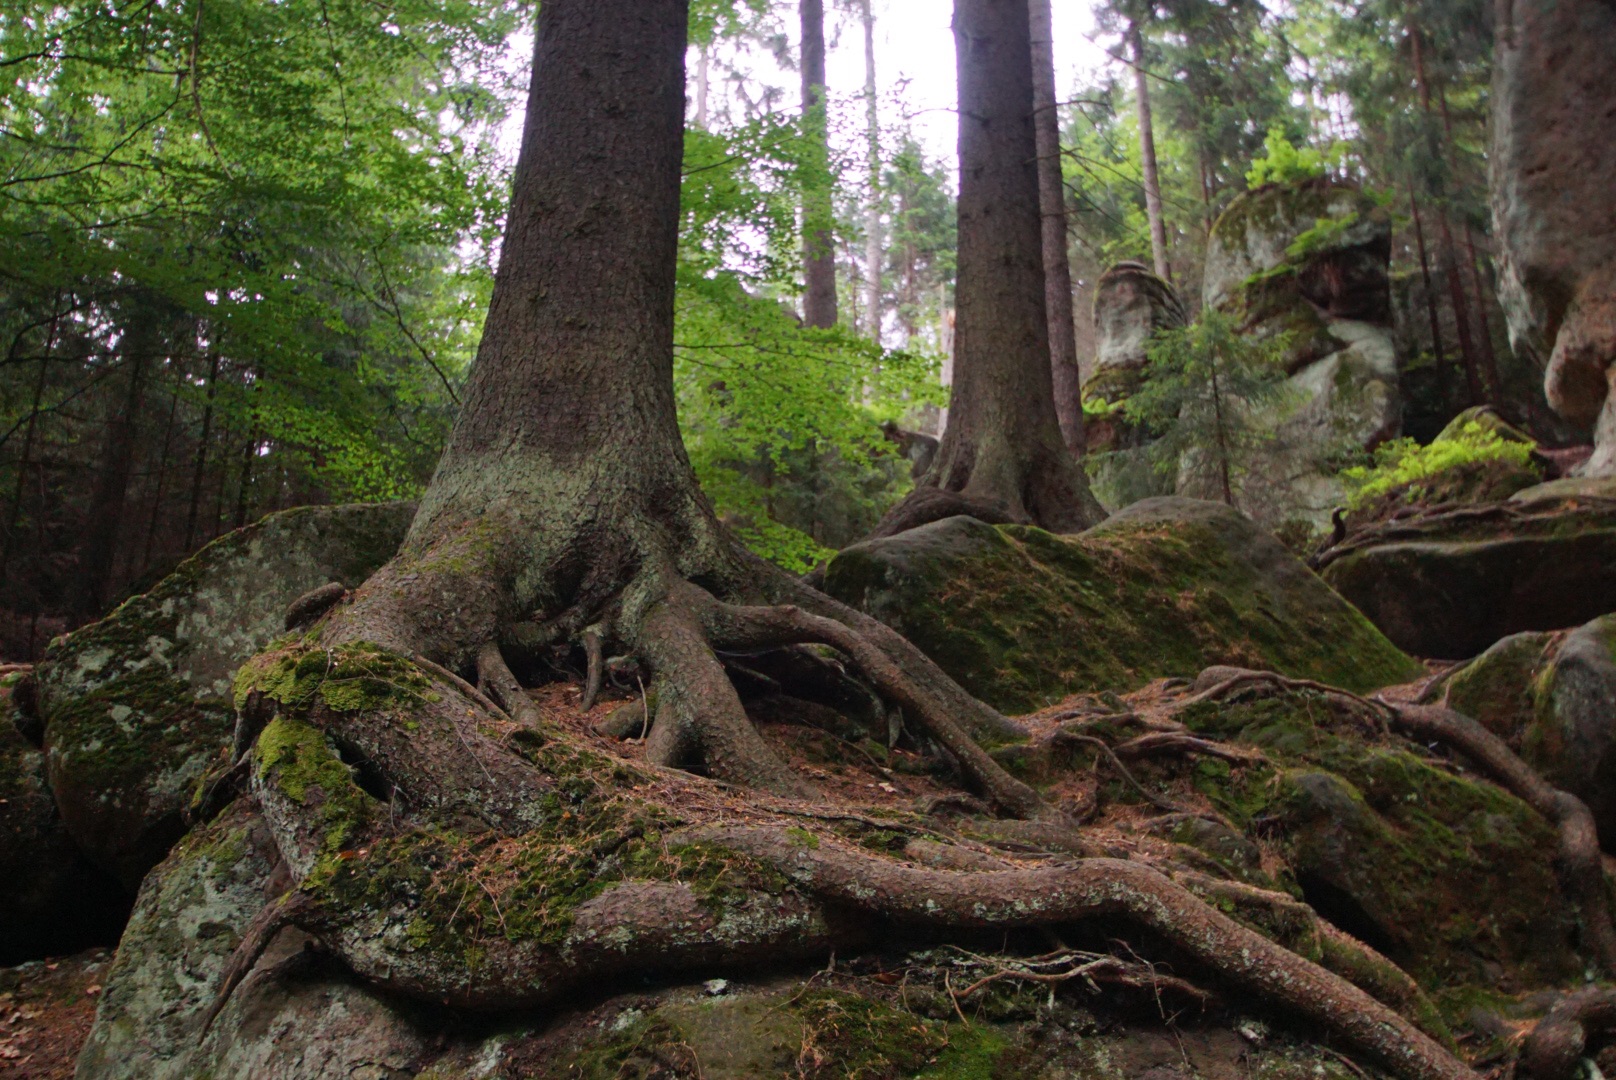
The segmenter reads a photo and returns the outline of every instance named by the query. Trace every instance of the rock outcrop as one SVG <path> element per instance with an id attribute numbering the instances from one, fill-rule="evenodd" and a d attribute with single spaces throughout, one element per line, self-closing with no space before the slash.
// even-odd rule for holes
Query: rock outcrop
<path id="1" fill-rule="evenodd" d="M 1161 676 L 1192 676 L 1214 662 L 1263 667 L 1366 691 L 1415 676 L 1417 667 L 1278 543 L 1241 514 L 1219 503 L 1159 497 L 1136 503 L 1094 529 L 1074 537 L 1058 537 L 1034 528 L 989 526 L 963 516 L 846 549 L 827 568 L 826 588 L 832 595 L 880 619 L 905 635 L 972 693 L 1007 711 L 1027 710 L 1082 690 L 1125 690 Z"/>
<path id="2" fill-rule="evenodd" d="M 1112 510 L 1145 497 L 1172 494 L 1173 479 L 1156 471 L 1144 452 L 1149 436 L 1125 417 L 1121 406 L 1138 390 L 1146 376 L 1150 338 L 1157 332 L 1184 328 L 1188 318 L 1175 288 L 1138 262 L 1122 262 L 1108 269 L 1098 280 L 1094 304 L 1096 355 L 1084 384 L 1086 449 L 1091 458 L 1092 485 L 1098 498 Z"/>
<path id="3" fill-rule="evenodd" d="M 1507 501 L 1453 509 L 1434 508 L 1372 526 L 1316 559 L 1325 580 L 1404 650 L 1418 656 L 1458 660 L 1473 658 L 1506 636 L 1520 632 L 1564 629 L 1616 610 L 1616 488 L 1602 498 L 1590 481 L 1558 481 L 1521 490 Z"/>
<path id="4" fill-rule="evenodd" d="M 1446 693 L 1448 705 L 1477 719 L 1510 744 L 1552 784 L 1581 798 L 1593 811 L 1604 848 L 1616 851 L 1616 615 L 1607 615 L 1566 633 L 1521 633 L 1503 639 L 1449 680 Z"/>
<path id="5" fill-rule="evenodd" d="M 1126 400 L 1137 389 L 1148 362 L 1148 346 L 1153 333 L 1183 328 L 1188 323 L 1184 307 L 1174 287 L 1137 262 L 1121 262 L 1107 270 L 1097 282 L 1093 309 L 1096 349 L 1093 366 L 1083 386 L 1086 401 L 1116 404 Z M 1090 420 L 1086 432 L 1090 451 L 1116 450 L 1135 444 L 1123 420 L 1101 417 Z"/>
<path id="6" fill-rule="evenodd" d="M 54 642 L 38 670 L 38 699 L 49 778 L 66 830 L 91 859 L 133 890 L 184 831 L 181 815 L 209 768 L 219 765 L 235 721 L 230 682 L 237 667 L 283 631 L 287 605 L 304 593 L 334 580 L 355 587 L 395 552 L 413 516 L 413 503 L 389 503 L 295 509 L 276 514 L 212 542 L 147 593 L 130 599 L 106 618 Z"/>
<path id="7" fill-rule="evenodd" d="M 1502 298 L 1515 347 L 1547 363 L 1546 392 L 1551 405 L 1571 422 L 1594 430 L 1595 454 L 1583 468 L 1589 475 L 1616 475 L 1616 274 L 1616 201 L 1610 181 L 1616 174 L 1616 71 L 1609 59 L 1616 42 L 1616 7 L 1608 3 L 1516 0 L 1499 8 L 1492 102 L 1491 184 Z"/>
<path id="8" fill-rule="evenodd" d="M 1197 705 L 1178 717 L 1195 731 L 1262 749 L 1267 759 L 1259 766 L 1233 770 L 1206 762 L 1196 768 L 1196 781 L 1230 821 L 1284 860 L 1280 877 L 1331 923 L 1386 955 L 1427 987 L 1469 985 L 1514 991 L 1575 976 L 1575 914 L 1555 882 L 1553 828 L 1517 799 L 1472 776 L 1455 773 L 1406 744 L 1364 738 L 1362 723 L 1345 718 L 1341 702 L 1311 691 L 1295 689 Z"/>
<path id="9" fill-rule="evenodd" d="M 1265 338 L 1286 336 L 1285 365 L 1292 392 L 1272 450 L 1266 451 L 1245 484 L 1250 509 L 1269 522 L 1296 516 L 1322 524 L 1343 493 L 1324 460 L 1343 448 L 1371 448 L 1401 433 L 1401 409 L 1388 268 L 1392 227 L 1390 213 L 1357 188 L 1318 180 L 1294 185 L 1269 185 L 1239 196 L 1219 218 L 1209 239 L 1203 283 L 1203 303 L 1234 315 L 1246 333 Z M 1179 486 L 1179 494 L 1207 495 L 1186 475 Z"/>

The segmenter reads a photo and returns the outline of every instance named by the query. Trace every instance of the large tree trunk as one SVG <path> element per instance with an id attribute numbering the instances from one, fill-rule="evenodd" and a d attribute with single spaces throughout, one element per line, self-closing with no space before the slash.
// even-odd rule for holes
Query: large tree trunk
<path id="1" fill-rule="evenodd" d="M 1060 138 L 1053 59 L 1053 33 L 1050 0 L 1028 0 L 1031 25 L 1035 123 L 1042 222 L 1046 305 L 1056 412 L 1063 438 L 1074 455 L 1082 454 L 1084 446 L 1081 380 L 1077 353 Z"/>
<path id="2" fill-rule="evenodd" d="M 805 279 L 804 324 L 814 328 L 834 328 L 838 320 L 834 239 L 832 233 L 833 218 L 825 99 L 826 69 L 823 0 L 800 0 L 802 105 L 810 159 L 807 165 L 808 180 L 803 195 L 804 275 Z"/>
<path id="3" fill-rule="evenodd" d="M 992 522 L 1030 523 L 1058 532 L 1078 532 L 1103 520 L 1104 512 L 1090 492 L 1083 470 L 1064 442 L 1056 414 L 1045 298 L 1044 243 L 1033 114 L 1032 57 L 1028 5 L 997 0 L 958 0 L 954 22 L 959 72 L 960 176 L 954 379 L 947 426 L 934 464 L 911 495 L 878 526 L 875 535 L 890 535 L 949 515 L 968 514 Z"/>
<path id="4" fill-rule="evenodd" d="M 1144 190 L 1155 272 L 1163 281 L 1172 282 L 1154 134 L 1153 115 L 1145 59 L 1143 34 L 1138 22 L 1132 22 L 1128 32 L 1134 74 Z"/>

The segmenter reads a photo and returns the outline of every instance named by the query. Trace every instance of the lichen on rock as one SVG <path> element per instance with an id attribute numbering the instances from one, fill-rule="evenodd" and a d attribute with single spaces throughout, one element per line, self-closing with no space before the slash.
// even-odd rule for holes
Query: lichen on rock
<path id="1" fill-rule="evenodd" d="M 95 862 L 117 876 L 130 891 L 183 833 L 181 815 L 207 771 L 218 764 L 235 719 L 230 684 L 237 667 L 281 632 L 286 607 L 302 593 L 336 579 L 355 586 L 394 553 L 414 512 L 412 503 L 301 508 L 276 514 L 209 544 L 148 592 L 128 600 L 106 618 L 53 642 L 38 673 L 50 781 L 69 832 Z"/>

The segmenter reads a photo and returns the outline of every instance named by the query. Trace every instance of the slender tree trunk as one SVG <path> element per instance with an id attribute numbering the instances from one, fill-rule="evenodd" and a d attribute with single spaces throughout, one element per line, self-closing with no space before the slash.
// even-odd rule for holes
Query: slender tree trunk
<path id="1" fill-rule="evenodd" d="M 1474 230 L 1467 219 L 1463 224 L 1466 253 L 1466 268 L 1470 278 L 1471 296 L 1476 306 L 1476 319 L 1480 356 L 1483 364 L 1490 401 L 1495 405 L 1501 403 L 1501 379 L 1496 350 L 1494 346 L 1487 313 L 1488 307 L 1486 295 L 1483 289 Z M 1445 91 L 1439 91 L 1437 98 L 1447 138 L 1447 145 L 1451 172 L 1451 153 L 1455 142 L 1451 115 Z"/>
<path id="2" fill-rule="evenodd" d="M 148 363 L 162 340 L 152 311 L 136 310 L 125 329 L 119 348 L 128 371 L 126 389 L 121 399 L 109 406 L 98 470 L 85 521 L 78 561 L 79 587 L 75 613 L 80 619 L 91 619 L 103 613 L 110 596 L 114 565 L 122 539 L 126 505 L 132 472 L 139 418 L 142 412 Z"/>
<path id="3" fill-rule="evenodd" d="M 1082 455 L 1084 444 L 1081 377 L 1078 364 L 1059 125 L 1053 58 L 1053 36 L 1050 0 L 1029 0 L 1035 119 L 1043 242 L 1045 290 L 1056 411 L 1064 441 L 1074 455 Z"/>
<path id="4" fill-rule="evenodd" d="M 250 432 L 242 453 L 241 475 L 238 483 L 236 504 L 232 528 L 237 529 L 244 527 L 248 522 L 248 514 L 251 503 L 251 491 L 258 448 L 260 440 L 258 430 L 255 426 Z"/>
<path id="5" fill-rule="evenodd" d="M 18 465 L 17 480 L 11 501 L 3 548 L 0 552 L 0 583 L 7 581 L 16 530 L 20 521 L 27 475 L 31 464 L 37 425 L 49 363 L 58 338 L 62 297 L 59 291 L 54 301 L 45 345 L 42 351 L 33 386 L 30 410 Z"/>
<path id="6" fill-rule="evenodd" d="M 140 562 L 140 572 L 143 573 L 150 566 L 155 539 L 162 510 L 169 465 L 171 447 L 180 396 L 178 382 L 184 378 L 184 365 L 178 363 L 176 357 L 175 367 L 177 375 L 176 385 L 170 397 L 170 406 L 164 428 L 163 440 L 155 473 L 155 485 L 145 539 Z"/>
<path id="7" fill-rule="evenodd" d="M 804 324 L 813 328 L 834 328 L 838 320 L 834 238 L 832 232 L 833 215 L 825 97 L 826 69 L 823 0 L 800 0 L 802 43 L 801 69 L 803 118 L 808 140 L 807 181 L 803 195 L 804 273 L 805 277 Z"/>
<path id="8" fill-rule="evenodd" d="M 1225 503 L 1232 507 L 1237 506 L 1232 486 L 1231 463 L 1231 456 L 1224 414 L 1224 403 L 1216 366 L 1214 366 L 1210 381 L 1214 414 L 1220 487 Z"/>
<path id="9" fill-rule="evenodd" d="M 1151 236 L 1152 253 L 1155 272 L 1163 281 L 1172 282 L 1171 267 L 1169 259 L 1154 133 L 1152 107 L 1145 60 L 1143 33 L 1138 22 L 1131 22 L 1128 34 L 1134 72 L 1145 200 Z"/>
<path id="10" fill-rule="evenodd" d="M 1463 363 L 1470 403 L 1476 405 L 1484 403 L 1487 399 L 1475 346 L 1464 285 L 1461 279 L 1457 249 L 1446 208 L 1440 204 L 1443 193 L 1438 191 L 1439 203 L 1437 208 L 1442 267 L 1447 283 L 1450 303 L 1455 317 L 1455 330 Z M 1427 116 L 1434 115 L 1430 87 L 1424 63 L 1423 34 L 1411 18 L 1405 26 L 1410 40 L 1412 62 L 1423 111 Z"/>
<path id="11" fill-rule="evenodd" d="M 866 160 L 868 175 L 867 203 L 865 213 L 866 247 L 865 303 L 868 335 L 877 343 L 881 342 L 883 320 L 882 279 L 885 249 L 881 216 L 881 165 L 878 93 L 876 71 L 874 21 L 871 0 L 862 0 L 861 9 L 865 50 L 865 85 L 867 136 Z"/>
<path id="12" fill-rule="evenodd" d="M 696 126 L 704 131 L 709 128 L 710 61 L 710 45 L 702 45 L 699 50 L 696 84 L 695 106 L 696 110 L 695 119 Z"/>
<path id="13" fill-rule="evenodd" d="M 935 462 L 912 494 L 877 527 L 876 535 L 889 535 L 946 516 L 969 514 L 985 520 L 1033 523 L 1057 532 L 1081 531 L 1105 516 L 1090 492 L 1082 468 L 1062 438 L 1055 407 L 1045 289 L 1043 232 L 1033 115 L 1032 49 L 1028 5 L 997 0 L 957 0 L 954 21 L 959 77 L 960 171 L 954 379 L 948 421 Z"/>
<path id="14" fill-rule="evenodd" d="M 1427 309 L 1433 340 L 1433 350 L 1439 364 L 1446 360 L 1444 341 L 1436 299 L 1435 287 L 1430 267 L 1419 201 L 1411 180 L 1410 187 L 1410 203 Z"/>
<path id="15" fill-rule="evenodd" d="M 195 541 L 198 513 L 206 472 L 207 455 L 210 443 L 221 358 L 216 350 L 212 355 L 202 425 L 197 443 L 188 508 L 183 549 L 187 553 L 191 552 Z"/>

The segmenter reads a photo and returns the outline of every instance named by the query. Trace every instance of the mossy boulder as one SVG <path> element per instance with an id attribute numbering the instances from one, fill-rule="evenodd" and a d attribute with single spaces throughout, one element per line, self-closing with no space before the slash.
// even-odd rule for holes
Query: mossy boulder
<path id="1" fill-rule="evenodd" d="M 44 754 L 24 738 L 13 723 L 9 686 L 0 688 L 0 964 L 7 965 L 116 942 L 132 900 L 120 884 L 90 864 L 66 832 L 48 784 Z"/>
<path id="2" fill-rule="evenodd" d="M 1513 745 L 1550 782 L 1582 799 L 1593 810 L 1603 846 L 1616 850 L 1616 614 L 1594 620 L 1566 634 L 1520 634 L 1504 639 L 1450 679 L 1446 692 L 1447 702 L 1456 710 L 1476 718 Z"/>
<path id="3" fill-rule="evenodd" d="M 357 586 L 396 551 L 413 515 L 413 503 L 298 508 L 273 515 L 211 543 L 148 592 L 127 601 L 106 618 L 53 642 L 37 672 L 49 779 L 68 832 L 96 863 L 114 874 L 132 891 L 183 832 L 181 814 L 206 771 L 218 762 L 232 730 L 231 679 L 237 667 L 282 632 L 286 607 L 302 593 L 334 580 Z"/>
<path id="4" fill-rule="evenodd" d="M 1472 659 L 1503 638 L 1516 633 L 1571 628 L 1616 609 L 1616 502 L 1538 492 L 1534 487 L 1509 500 L 1510 512 L 1469 513 L 1422 526 L 1393 529 L 1324 566 L 1322 577 L 1400 647 L 1417 656 L 1458 660 Z"/>
<path id="5" fill-rule="evenodd" d="M 1290 691 L 1192 707 L 1178 717 L 1194 730 L 1263 750 L 1265 763 L 1238 769 L 1210 760 L 1194 766 L 1193 782 L 1231 822 L 1278 859 L 1278 885 L 1292 889 L 1332 923 L 1382 952 L 1431 990 L 1467 984 L 1512 992 L 1561 983 L 1581 974 L 1575 913 L 1560 891 L 1555 873 L 1556 833 L 1545 820 L 1505 791 L 1398 741 L 1371 737 L 1334 700 L 1310 691 Z"/>
<path id="6" fill-rule="evenodd" d="M 1215 662 L 1261 667 L 1365 690 L 1413 678 L 1420 669 L 1277 542 L 1239 513 L 1221 504 L 1159 497 L 1134 504 L 1095 529 L 1067 538 L 1020 526 L 989 526 L 963 516 L 844 550 L 829 564 L 825 580 L 829 593 L 898 629 L 976 696 L 1008 711 L 1031 710 L 1079 691 L 1128 690 L 1160 676 L 1192 676 Z"/>
<path id="7" fill-rule="evenodd" d="M 275 1077 L 279 1080 L 322 1080 L 327 1077 L 414 1077 L 416 1063 L 431 1052 L 437 1033 L 421 1010 L 386 999 L 302 950 L 304 939 L 294 931 L 282 934 L 258 965 L 261 975 L 240 986 L 204 1040 L 200 1023 L 218 991 L 221 975 L 249 922 L 273 896 L 275 849 L 260 819 L 242 802 L 187 838 L 147 878 L 100 999 L 96 1019 L 77 1064 L 79 1080 L 171 1080 Z"/>

